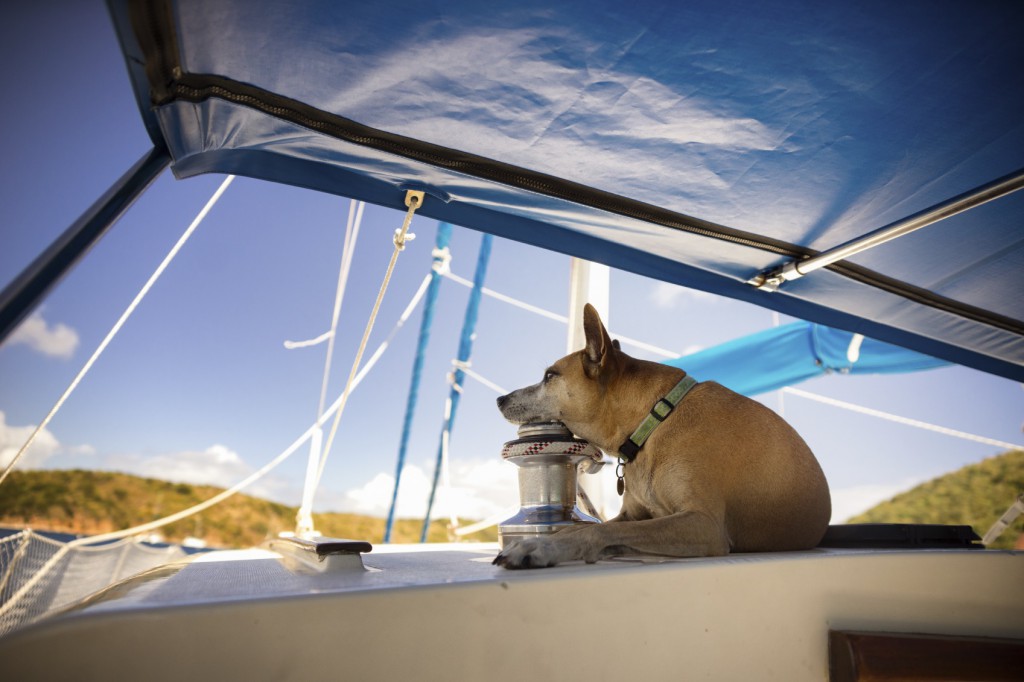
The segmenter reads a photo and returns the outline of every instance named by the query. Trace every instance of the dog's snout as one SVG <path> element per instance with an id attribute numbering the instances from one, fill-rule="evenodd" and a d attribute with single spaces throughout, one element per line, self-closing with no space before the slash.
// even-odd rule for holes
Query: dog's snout
<path id="1" fill-rule="evenodd" d="M 503 408 L 509 397 L 509 393 L 498 397 L 496 401 L 499 409 Z"/>

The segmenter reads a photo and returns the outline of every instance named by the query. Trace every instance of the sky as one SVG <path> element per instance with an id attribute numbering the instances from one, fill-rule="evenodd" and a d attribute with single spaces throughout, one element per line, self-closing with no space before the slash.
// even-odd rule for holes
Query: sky
<path id="1" fill-rule="evenodd" d="M 104 469 L 187 482 L 232 485 L 276 456 L 310 426 L 316 416 L 326 346 L 287 350 L 283 342 L 315 338 L 329 328 L 349 200 L 238 177 L 20 464 L 25 468 Z M 149 148 L 105 6 L 97 0 L 0 6 L 0 77 L 6 105 L 0 109 L 0 287 L 9 282 Z M 57 400 L 137 292 L 225 178 L 211 175 L 177 182 L 167 170 L 0 349 L 0 464 L 6 463 Z M 772 393 L 757 398 L 786 417 L 815 451 L 831 485 L 835 522 L 924 481 L 1003 451 L 998 448 L 853 413 L 790 394 Z M 314 508 L 386 515 L 394 480 L 399 440 L 422 311 L 419 307 L 348 403 Z M 953 366 L 908 375 L 821 377 L 798 386 L 805 391 L 1008 443 L 1023 443 L 1024 391 L 1017 382 Z M 607 326 L 615 332 L 684 354 L 792 320 L 751 305 L 613 270 Z M 451 441 L 450 488 L 443 493 L 434 514 L 481 518 L 501 513 L 518 500 L 513 466 L 500 460 L 501 445 L 516 433 L 497 413 L 494 390 L 467 378 Z M 469 290 L 447 279 L 441 285 L 399 498 L 398 516 L 422 518 L 439 443 L 445 399 Z M 506 390 L 538 382 L 546 366 L 565 352 L 566 326 L 485 296 L 480 309 L 471 367 Z M 367 205 L 341 315 L 328 401 L 342 390 L 403 216 L 391 210 Z M 486 287 L 563 316 L 568 308 L 569 258 L 506 240 L 495 239 Z M 402 253 L 368 346 L 372 351 L 387 337 L 430 269 L 436 222 L 414 217 L 411 230 L 417 236 Z M 304 448 L 246 491 L 297 506 L 306 465 Z M 456 226 L 451 243 L 453 273 L 471 280 L 482 235 Z M 627 346 L 638 357 L 658 358 Z"/>

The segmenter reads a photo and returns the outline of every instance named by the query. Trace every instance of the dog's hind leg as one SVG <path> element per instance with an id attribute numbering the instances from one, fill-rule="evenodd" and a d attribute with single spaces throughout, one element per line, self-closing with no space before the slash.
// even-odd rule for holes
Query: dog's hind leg
<path id="1" fill-rule="evenodd" d="M 600 559 L 621 556 L 644 554 L 675 557 L 718 556 L 728 554 L 730 545 L 728 536 L 722 524 L 705 512 L 687 511 L 663 517 L 638 521 L 613 521 L 602 524 L 570 527 L 553 535 L 520 541 L 504 549 L 493 562 L 507 568 L 530 568 L 547 567 L 568 561 L 581 560 L 592 563 Z"/>

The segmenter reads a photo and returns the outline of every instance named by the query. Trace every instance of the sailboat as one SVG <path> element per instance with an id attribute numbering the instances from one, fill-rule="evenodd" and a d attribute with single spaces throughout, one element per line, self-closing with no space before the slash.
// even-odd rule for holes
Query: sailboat
<path id="1" fill-rule="evenodd" d="M 208 173 L 240 175 L 363 200 L 743 301 L 1018 381 L 1024 380 L 1024 307 L 1019 229 L 1024 174 L 1024 96 L 1011 85 L 1023 60 L 1022 9 L 1012 4 L 935 6 L 925 2 L 850 6 L 779 0 L 750 7 L 741 3 L 462 3 L 440 7 L 387 3 L 341 6 L 324 1 L 286 8 L 274 2 L 110 1 L 109 8 L 152 149 L 3 294 L 0 333 L 8 333 L 166 166 L 181 180 Z M 326 675 L 435 679 L 532 676 L 585 678 L 850 679 L 893 665 L 905 676 L 923 678 L 956 665 L 990 676 L 1020 660 L 1024 630 L 1023 554 L 981 549 L 970 536 L 905 528 L 879 545 L 718 558 L 619 560 L 520 573 L 492 566 L 493 546 L 371 547 L 365 541 L 293 538 L 251 551 L 219 553 L 165 565 L 117 584 L 0 640 L 0 662 L 18 679 L 228 677 L 302 679 Z M 326 411 L 307 438 L 330 421 Z"/>

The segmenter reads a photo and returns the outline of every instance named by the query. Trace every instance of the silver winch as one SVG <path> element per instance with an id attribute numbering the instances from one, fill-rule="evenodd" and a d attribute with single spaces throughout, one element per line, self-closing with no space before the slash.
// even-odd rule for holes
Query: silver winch
<path id="1" fill-rule="evenodd" d="M 502 458 L 517 465 L 521 508 L 519 512 L 499 525 L 499 541 L 502 547 L 514 540 L 552 533 L 569 525 L 584 523 L 598 523 L 600 521 L 577 508 L 577 471 L 580 464 L 588 460 L 596 464 L 603 458 L 600 450 L 586 441 L 574 438 L 571 432 L 560 422 L 540 422 L 520 425 L 517 439 L 503 444 Z"/>

